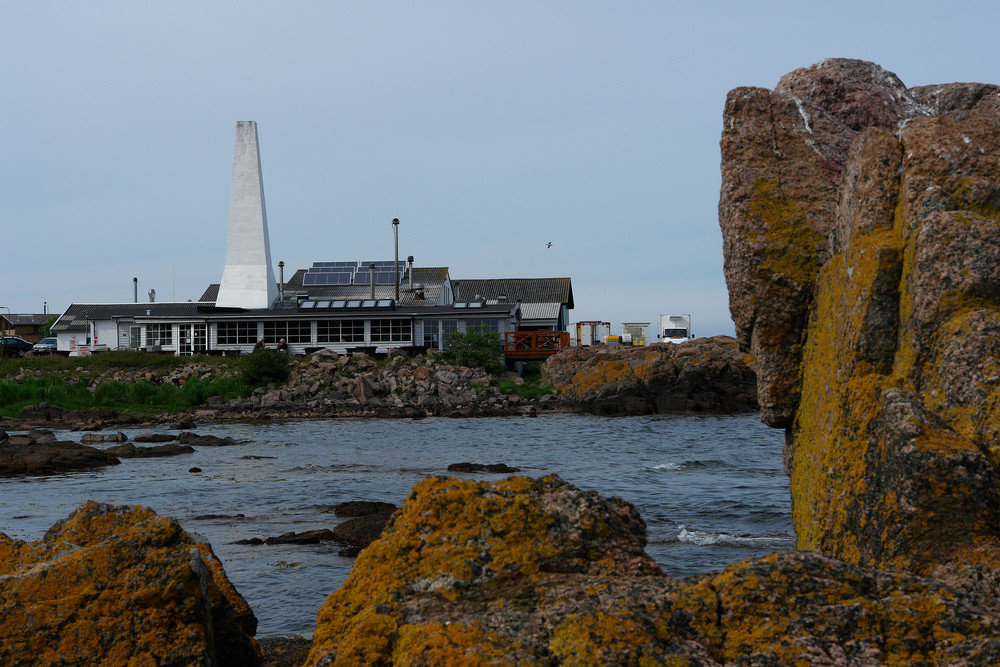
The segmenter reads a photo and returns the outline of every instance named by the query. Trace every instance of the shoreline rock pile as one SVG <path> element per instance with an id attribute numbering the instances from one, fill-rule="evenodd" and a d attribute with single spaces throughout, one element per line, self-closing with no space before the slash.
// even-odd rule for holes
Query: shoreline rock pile
<path id="1" fill-rule="evenodd" d="M 728 413 L 757 411 L 756 382 L 752 357 L 739 351 L 735 340 L 726 335 L 687 341 L 679 344 L 661 343 L 640 347 L 610 345 L 570 348 L 549 358 L 542 366 L 542 381 L 559 389 L 561 403 L 577 411 L 606 415 L 623 415 L 673 413 Z"/>

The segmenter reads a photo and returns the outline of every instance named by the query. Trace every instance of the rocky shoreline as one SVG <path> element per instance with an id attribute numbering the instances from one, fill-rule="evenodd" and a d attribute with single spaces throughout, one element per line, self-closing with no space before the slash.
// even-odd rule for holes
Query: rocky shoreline
<path id="1" fill-rule="evenodd" d="M 740 345 L 715 345 L 696 354 L 687 346 L 571 351 L 549 361 L 543 375 L 560 393 L 539 402 L 506 402 L 472 374 L 430 369 L 397 357 L 367 378 L 341 372 L 353 360 L 318 360 L 285 386 L 252 398 L 242 414 L 263 418 L 299 403 L 320 413 L 341 402 L 361 410 L 442 414 L 464 409 L 573 409 L 605 415 L 737 409 L 751 403 L 740 365 L 759 375 L 760 414 L 765 424 L 784 429 L 797 549 L 741 561 L 720 571 L 678 580 L 664 575 L 645 552 L 645 522 L 631 503 L 581 490 L 554 476 L 485 482 L 441 476 L 422 479 L 389 518 L 379 538 L 360 551 L 347 581 L 320 606 L 313 641 L 285 637 L 262 644 L 253 639 L 256 621 L 206 546 L 146 508 L 85 504 L 32 544 L 0 537 L 0 647 L 19 665 L 56 655 L 73 662 L 126 661 L 135 656 L 170 664 L 306 664 L 526 664 L 826 665 L 945 664 L 969 667 L 1000 664 L 1000 392 L 998 388 L 1000 295 L 1000 86 L 959 83 L 911 88 L 874 63 L 831 58 L 785 75 L 774 89 L 740 88 L 729 93 L 723 120 L 721 217 L 728 287 Z"/>
<path id="2" fill-rule="evenodd" d="M 554 390 L 535 399 L 501 392 L 494 377 L 479 369 L 443 364 L 435 354 L 412 357 L 396 349 L 379 361 L 362 353 L 341 356 L 325 350 L 294 359 L 286 382 L 256 389 L 251 396 L 223 402 L 217 397 L 208 397 L 205 404 L 185 413 L 136 416 L 108 410 L 65 410 L 45 403 L 24 408 L 16 418 L 3 419 L 0 426 L 9 430 L 40 428 L 92 431 L 123 426 L 145 426 L 227 420 L 265 420 L 303 418 L 388 418 L 530 416 L 545 412 L 568 412 L 626 415 L 666 413 L 719 413 L 756 411 L 756 382 L 752 358 L 739 352 L 732 337 L 720 336 L 681 343 L 633 347 L 610 345 L 567 349 L 549 359 L 542 367 L 542 383 Z M 83 379 L 94 389 L 104 382 L 146 382 L 181 384 L 193 379 L 219 377 L 218 367 L 191 365 L 166 374 L 137 370 L 112 369 Z M 500 381 L 523 385 L 523 378 L 508 372 Z M 14 379 L 23 380 L 39 375 L 23 369 Z"/>

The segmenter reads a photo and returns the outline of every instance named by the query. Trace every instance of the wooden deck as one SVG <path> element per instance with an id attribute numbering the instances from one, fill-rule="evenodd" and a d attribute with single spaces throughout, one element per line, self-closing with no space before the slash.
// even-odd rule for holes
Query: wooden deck
<path id="1" fill-rule="evenodd" d="M 520 331 L 516 332 L 505 332 L 504 337 L 504 352 L 508 358 L 518 360 L 543 360 L 565 348 L 569 347 L 570 343 L 569 333 L 561 331 Z"/>

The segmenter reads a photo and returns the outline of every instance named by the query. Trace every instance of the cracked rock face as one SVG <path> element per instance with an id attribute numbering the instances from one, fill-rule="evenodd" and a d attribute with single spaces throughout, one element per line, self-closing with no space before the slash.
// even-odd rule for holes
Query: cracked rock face
<path id="1" fill-rule="evenodd" d="M 996 145 L 998 87 L 982 84 L 954 84 L 908 89 L 895 75 L 868 61 L 829 59 L 783 76 L 773 91 L 759 88 L 736 88 L 727 95 L 721 140 L 722 184 L 719 207 L 730 307 L 740 343 L 756 359 L 762 418 L 769 426 L 790 427 L 800 395 L 799 368 L 817 276 L 832 254 L 842 249 L 852 232 L 893 225 L 893 215 L 902 195 L 911 214 L 906 222 L 911 228 L 932 211 L 991 209 L 998 207 Z"/>
<path id="2" fill-rule="evenodd" d="M 1000 86 L 966 83 L 908 88 L 894 75 L 872 63 L 850 60 L 827 60 L 784 76 L 773 91 L 745 88 L 733 90 L 727 99 L 721 144 L 723 181 L 720 207 L 731 308 L 741 346 L 755 357 L 762 421 L 787 430 L 785 459 L 791 482 L 797 544 L 858 564 L 936 574 L 960 585 L 971 580 L 967 567 L 1000 568 L 1000 482 L 1000 132 Z"/>

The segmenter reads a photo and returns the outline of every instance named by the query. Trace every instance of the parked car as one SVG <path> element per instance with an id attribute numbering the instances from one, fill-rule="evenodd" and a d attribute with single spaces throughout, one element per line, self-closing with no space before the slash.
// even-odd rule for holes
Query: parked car
<path id="1" fill-rule="evenodd" d="M 34 354 L 47 354 L 56 352 L 57 348 L 57 338 L 53 337 L 46 337 L 34 345 L 32 349 Z"/>
<path id="2" fill-rule="evenodd" d="M 32 350 L 33 344 L 25 340 L 18 336 L 4 336 L 0 338 L 0 357 L 8 357 L 23 356 L 24 353 Z"/>

